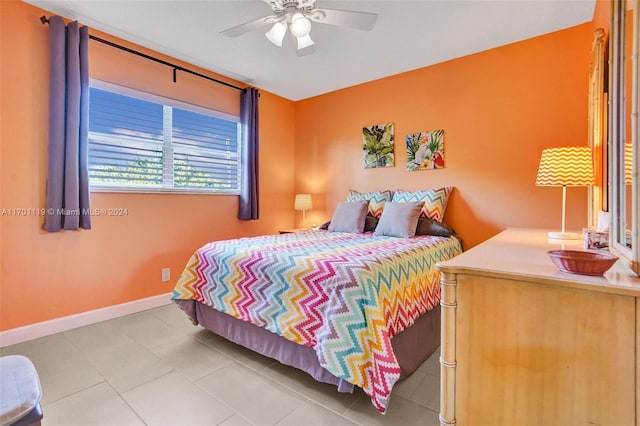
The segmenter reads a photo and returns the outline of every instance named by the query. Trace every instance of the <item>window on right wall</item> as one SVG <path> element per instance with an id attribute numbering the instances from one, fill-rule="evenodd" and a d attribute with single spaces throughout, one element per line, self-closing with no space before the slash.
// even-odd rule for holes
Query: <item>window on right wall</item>
<path id="1" fill-rule="evenodd" d="M 90 86 L 89 107 L 89 172 L 91 191 L 126 192 L 215 193 L 240 194 L 240 126 L 239 117 L 217 111 L 104 82 L 92 81 Z"/>

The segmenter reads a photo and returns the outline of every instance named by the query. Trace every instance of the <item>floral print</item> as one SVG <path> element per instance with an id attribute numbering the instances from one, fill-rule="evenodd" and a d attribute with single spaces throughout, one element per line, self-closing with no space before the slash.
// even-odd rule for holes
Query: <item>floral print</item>
<path id="1" fill-rule="evenodd" d="M 390 167 L 394 166 L 394 126 L 392 122 L 388 124 L 376 125 L 363 128 L 363 144 L 364 168 Z"/>
<path id="2" fill-rule="evenodd" d="M 445 167 L 444 158 L 444 129 L 410 134 L 406 138 L 407 149 L 407 170 L 439 169 Z"/>

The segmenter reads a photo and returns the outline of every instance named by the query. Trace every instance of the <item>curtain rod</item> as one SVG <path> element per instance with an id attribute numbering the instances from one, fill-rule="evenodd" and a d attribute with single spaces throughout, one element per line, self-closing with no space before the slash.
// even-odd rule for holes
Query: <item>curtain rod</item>
<path id="1" fill-rule="evenodd" d="M 146 54 L 112 42 L 93 35 L 89 35 L 89 38 L 99 42 L 124 51 L 144 58 L 164 65 L 173 68 L 173 82 L 177 82 L 177 71 L 182 71 L 208 80 L 243 92 L 245 91 L 245 89 L 223 81 L 213 78 L 189 69 L 183 67 Z M 48 24 L 50 19 L 43 15 L 39 18 L 42 24 Z"/>

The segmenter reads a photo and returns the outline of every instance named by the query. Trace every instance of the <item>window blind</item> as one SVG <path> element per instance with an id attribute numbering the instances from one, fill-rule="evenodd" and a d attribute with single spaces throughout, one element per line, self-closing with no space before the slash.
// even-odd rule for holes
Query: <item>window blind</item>
<path id="1" fill-rule="evenodd" d="M 239 193 L 239 148 L 240 126 L 237 120 L 230 120 L 218 112 L 123 88 L 123 93 L 92 86 L 90 90 L 89 109 L 89 175 L 92 188 L 136 191 L 202 192 Z"/>

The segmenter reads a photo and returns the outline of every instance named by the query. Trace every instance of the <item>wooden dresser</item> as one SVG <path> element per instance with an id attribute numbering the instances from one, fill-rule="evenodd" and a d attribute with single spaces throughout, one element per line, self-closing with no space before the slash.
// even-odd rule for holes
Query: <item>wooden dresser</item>
<path id="1" fill-rule="evenodd" d="M 481 426 L 521 426 L 592 425 L 613 426 L 638 425 L 640 421 L 640 367 L 640 279 L 631 277 L 620 260 L 602 277 L 593 277 L 560 272 L 547 256 L 547 249 L 583 249 L 582 241 L 551 243 L 543 230 L 509 229 L 451 260 L 440 263 L 442 291 L 441 393 L 440 425 Z"/>

